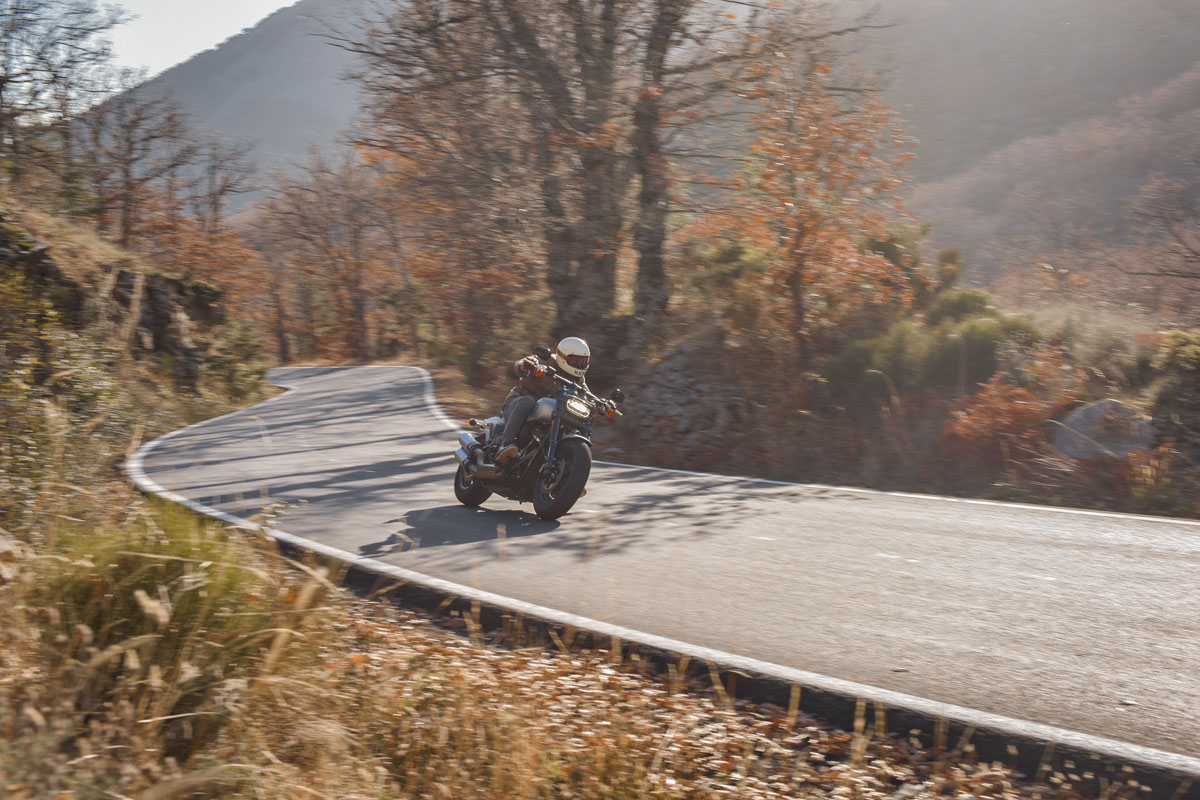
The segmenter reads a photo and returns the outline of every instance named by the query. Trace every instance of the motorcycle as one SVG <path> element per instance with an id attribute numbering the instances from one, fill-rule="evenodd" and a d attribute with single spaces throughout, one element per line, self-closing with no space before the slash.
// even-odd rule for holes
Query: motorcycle
<path id="1" fill-rule="evenodd" d="M 482 420 L 470 419 L 469 424 L 473 431 L 459 434 L 459 447 L 453 452 L 458 464 L 454 482 L 455 496 L 465 506 L 478 507 L 494 493 L 522 503 L 532 502 L 535 515 L 547 521 L 564 516 L 585 493 L 591 465 L 591 432 L 594 419 L 599 416 L 611 418 L 621 414 L 616 405 L 626 398 L 620 389 L 614 390 L 608 400 L 598 397 L 552 365 L 549 348 L 537 347 L 534 352 L 538 356 L 537 377 L 551 374 L 557 385 L 556 396 L 538 399 L 517 442 L 519 453 L 502 464 L 494 462 L 505 420 L 498 416 Z"/>

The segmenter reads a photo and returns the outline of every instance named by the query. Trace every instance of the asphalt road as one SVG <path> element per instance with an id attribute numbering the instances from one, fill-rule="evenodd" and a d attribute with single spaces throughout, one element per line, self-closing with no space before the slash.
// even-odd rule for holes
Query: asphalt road
<path id="1" fill-rule="evenodd" d="M 177 434 L 150 451 L 143 468 L 154 482 L 195 501 L 245 518 L 272 501 L 293 504 L 275 525 L 289 533 L 467 586 L 694 644 L 947 703 L 1191 756 L 1200 756 L 1200 526 L 1185 522 L 770 483 L 603 464 L 594 465 L 588 495 L 564 519 L 543 523 L 516 503 L 494 498 L 477 511 L 457 505 L 452 491 L 454 434 L 426 403 L 422 373 L 403 367 L 277 369 L 272 378 L 295 389 L 253 409 Z"/>

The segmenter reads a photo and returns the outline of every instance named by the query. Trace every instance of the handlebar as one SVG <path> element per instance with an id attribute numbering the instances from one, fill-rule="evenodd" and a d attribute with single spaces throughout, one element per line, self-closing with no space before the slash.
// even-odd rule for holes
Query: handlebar
<path id="1" fill-rule="evenodd" d="M 615 416 L 623 416 L 622 412 L 617 408 L 615 402 L 596 396 L 580 384 L 562 375 L 560 371 L 549 365 L 539 364 L 534 374 L 539 377 L 547 371 L 557 381 L 571 386 L 583 392 L 585 396 L 595 404 L 612 411 Z"/>

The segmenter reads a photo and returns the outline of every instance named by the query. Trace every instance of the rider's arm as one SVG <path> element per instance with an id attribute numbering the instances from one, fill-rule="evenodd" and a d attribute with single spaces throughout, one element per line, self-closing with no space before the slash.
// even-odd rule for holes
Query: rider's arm
<path id="1" fill-rule="evenodd" d="M 513 373 L 519 379 L 523 379 L 529 376 L 537 362 L 536 356 L 527 356 L 513 363 Z"/>

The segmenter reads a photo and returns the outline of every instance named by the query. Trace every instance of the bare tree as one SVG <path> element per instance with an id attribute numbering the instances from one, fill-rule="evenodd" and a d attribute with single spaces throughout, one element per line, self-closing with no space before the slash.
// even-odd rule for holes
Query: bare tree
<path id="1" fill-rule="evenodd" d="M 94 100 L 101 84 L 96 73 L 112 60 L 111 46 L 105 35 L 128 17 L 121 9 L 101 7 L 96 0 L 4 0 L 0 5 L 0 159 L 14 184 L 22 184 L 33 166 L 60 167 L 73 156 L 71 119 Z"/>
<path id="2" fill-rule="evenodd" d="M 148 191 L 154 184 L 171 176 L 177 177 L 180 169 L 194 161 L 197 147 L 190 137 L 185 116 L 177 102 L 162 97 L 148 96 L 132 86 L 89 111 L 82 121 L 86 139 L 87 161 L 91 165 L 93 190 L 97 198 L 96 216 L 100 230 L 114 232 L 120 244 L 127 247 L 135 243 L 137 221 Z"/>
<path id="3" fill-rule="evenodd" d="M 334 315 L 345 353 L 360 360 L 371 356 L 368 314 L 384 254 L 383 245 L 386 239 L 375 210 L 377 203 L 375 174 L 351 158 L 333 163 L 318 153 L 313 153 L 303 171 L 276 177 L 275 195 L 265 204 L 265 217 L 277 263 L 285 258 L 292 268 L 325 286 L 332 297 Z"/>
<path id="4" fill-rule="evenodd" d="M 1136 212 L 1146 221 L 1149 231 L 1158 241 L 1153 270 L 1133 272 L 1134 275 L 1150 275 L 1189 281 L 1200 281 L 1200 200 L 1196 199 L 1200 187 L 1189 187 L 1180 182 L 1156 177 L 1143 191 L 1136 205 Z"/>
<path id="5" fill-rule="evenodd" d="M 385 1 L 380 4 L 384 12 L 361 36 L 340 38 L 341 45 L 364 57 L 358 80 L 365 89 L 370 126 L 359 142 L 426 165 L 429 182 L 453 178 L 456 189 L 505 209 L 490 218 L 513 233 L 531 232 L 543 243 L 543 279 L 555 306 L 554 333 L 589 335 L 620 361 L 634 357 L 658 328 L 670 299 L 665 244 L 678 171 L 673 141 L 688 126 L 712 125 L 746 110 L 737 93 L 767 39 L 759 4 L 696 0 L 460 0 Z M 622 249 L 631 243 L 637 255 L 632 314 L 621 315 L 617 268 Z M 819 34 L 798 25 L 786 46 Z M 689 147 L 700 150 L 702 137 L 693 135 Z M 730 112 L 714 110 L 715 105 L 743 106 Z"/>
<path id="6" fill-rule="evenodd" d="M 254 148 L 252 143 L 242 140 L 232 140 L 212 135 L 201 141 L 196 147 L 192 165 L 189 192 L 189 204 L 195 217 L 200 221 L 204 232 L 210 235 L 216 234 L 223 222 L 225 207 L 230 197 L 255 190 L 255 168 L 249 159 Z"/>

